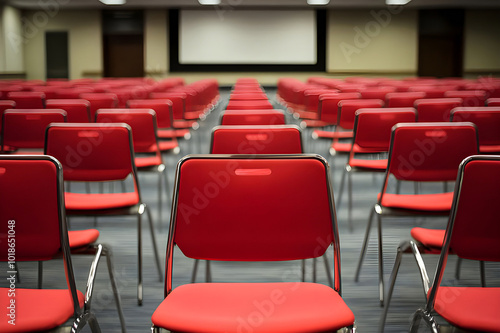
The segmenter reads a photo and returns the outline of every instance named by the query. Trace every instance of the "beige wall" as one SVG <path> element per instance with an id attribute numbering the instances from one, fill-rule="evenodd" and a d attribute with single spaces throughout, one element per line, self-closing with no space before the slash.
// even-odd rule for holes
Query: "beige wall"
<path id="1" fill-rule="evenodd" d="M 415 74 L 417 70 L 418 40 L 418 17 L 416 11 L 404 10 L 399 12 L 392 9 L 392 13 L 387 9 L 378 9 L 374 10 L 333 10 L 329 12 L 327 34 L 327 72 L 343 74 L 404 74 L 408 75 Z"/>
<path id="2" fill-rule="evenodd" d="M 21 11 L 9 6 L 4 7 L 0 7 L 0 73 L 20 73 L 24 72 L 24 64 L 23 57 L 24 49 L 22 33 L 21 16 Z"/>
<path id="3" fill-rule="evenodd" d="M 418 38 L 418 12 L 413 10 L 405 10 L 399 13 L 390 12 L 386 9 L 371 10 L 333 10 L 328 12 L 327 33 L 327 76 L 342 77 L 353 75 L 381 75 L 398 77 L 417 74 Z M 70 75 L 72 79 L 83 77 L 98 77 L 102 75 L 103 68 L 101 14 L 99 10 L 74 11 L 68 10 L 52 13 L 40 11 L 30 11 L 23 14 L 23 27 L 21 24 L 20 11 L 9 7 L 0 8 L 0 73 L 26 70 L 28 79 L 45 79 L 45 47 L 44 32 L 50 30 L 66 30 L 69 34 Z M 500 29 L 499 10 L 467 10 L 466 15 L 464 59 L 464 69 L 466 74 L 500 72 Z M 168 33 L 167 10 L 145 10 L 145 74 L 151 77 L 158 78 L 169 75 L 168 70 Z M 264 84 L 274 84 L 279 77 L 290 77 L 305 78 L 322 73 L 174 73 L 170 75 L 184 77 L 189 83 L 205 77 L 216 77 L 221 84 L 231 84 L 237 77 L 248 76 L 257 78 Z M 7 30 L 11 31 L 11 37 L 24 31 L 24 45 L 17 50 L 7 39 Z"/>
<path id="4" fill-rule="evenodd" d="M 27 76 L 28 79 L 45 79 L 46 75 L 45 66 L 45 31 L 68 31 L 70 79 L 75 79 L 85 77 L 101 77 L 103 69 L 102 42 L 101 15 L 99 10 L 66 10 L 55 13 L 52 18 L 46 13 L 48 19 L 44 21 L 40 18 L 42 11 L 29 11 L 24 14 L 25 22 L 32 25 L 32 30 L 25 34 L 26 41 L 25 48 L 25 60 Z"/>
<path id="5" fill-rule="evenodd" d="M 500 10 L 468 10 L 466 13 L 464 39 L 464 70 L 465 74 L 485 74 L 494 73 L 498 74 L 500 71 Z"/>
<path id="6" fill-rule="evenodd" d="M 168 24 L 167 19 L 167 11 L 163 9 L 157 10 L 146 10 L 144 15 L 145 21 L 144 29 L 145 49 L 145 75 L 155 78 L 165 76 L 168 71 L 168 32 L 167 28 Z"/>

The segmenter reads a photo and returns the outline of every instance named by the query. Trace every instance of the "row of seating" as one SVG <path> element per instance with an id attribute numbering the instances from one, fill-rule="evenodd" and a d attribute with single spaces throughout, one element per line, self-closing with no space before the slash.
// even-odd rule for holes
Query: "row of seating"
<path id="1" fill-rule="evenodd" d="M 57 200 L 46 205 L 50 209 L 59 201 L 58 210 L 64 211 L 59 222 L 65 224 L 65 216 L 114 216 L 135 215 L 138 219 L 138 274 L 137 295 L 138 303 L 143 304 L 141 215 L 147 214 L 151 236 L 151 242 L 160 281 L 162 280 L 162 270 L 155 238 L 155 232 L 151 214 L 148 207 L 142 200 L 137 171 L 156 171 L 168 186 L 161 150 L 174 151 L 177 147 L 176 135 L 186 137 L 186 132 L 176 133 L 173 107 L 174 101 L 182 116 L 188 113 L 185 106 L 198 119 L 212 110 L 218 101 L 218 91 L 215 80 L 208 80 L 181 87 L 175 86 L 170 88 L 171 100 L 159 95 L 157 99 L 135 99 L 127 101 L 128 109 L 119 108 L 115 98 L 104 101 L 111 93 L 91 93 L 104 100 L 90 98 L 89 93 L 80 95 L 74 100 L 56 99 L 47 101 L 58 105 L 62 109 L 21 109 L 13 108 L 25 97 L 37 93 L 21 91 L 17 93 L 11 92 L 7 95 L 17 99 L 0 101 L 6 108 L 2 113 L 2 151 L 6 160 L 14 166 L 27 162 L 34 167 L 26 167 L 37 177 L 43 177 L 43 168 L 52 170 L 47 176 L 47 181 L 55 179 L 60 183 L 57 198 L 40 190 L 40 196 Z M 84 304 L 80 293 L 78 303 L 64 298 L 64 293 L 56 294 L 50 298 L 51 294 L 44 290 L 23 291 L 19 301 L 17 329 L 23 331 L 45 330 L 64 323 L 68 318 L 75 317 L 74 329 L 79 330 L 79 326 L 88 323 L 93 331 L 98 331 L 98 325 L 91 310 L 91 296 L 95 271 L 101 255 L 107 255 L 109 272 L 119 316 L 122 332 L 127 331 L 114 276 L 109 247 L 96 243 L 100 232 L 96 229 L 69 231 L 69 247 L 56 247 L 63 250 L 67 266 L 71 266 L 68 254 L 95 254 Z M 99 183 L 104 182 L 121 182 L 123 191 L 115 191 L 92 193 L 88 191 L 71 191 L 70 186 L 76 183 Z M 5 216 L 19 216 L 19 223 L 24 223 L 19 232 L 30 229 L 28 220 L 40 220 L 15 213 L 22 203 L 17 202 L 5 210 Z M 170 189 L 162 190 L 162 179 L 158 183 L 159 217 L 161 221 L 161 197 L 164 192 L 170 201 Z M 75 115 L 83 109 L 83 115 L 91 115 L 79 121 L 76 117 L 71 123 L 66 123 L 69 114 Z M 154 107 L 168 125 L 160 131 L 157 127 L 157 114 Z M 197 121 L 183 119 L 178 119 L 182 127 L 190 127 Z M 73 272 L 69 276 L 69 290 L 74 293 Z M 43 271 L 40 261 L 38 283 L 42 287 Z M 11 172 L 14 182 L 20 181 L 22 175 Z M 46 255 L 43 260 L 57 257 L 61 252 Z M 60 303 L 58 311 L 51 313 L 53 307 L 48 305 Z M 54 246 L 59 243 L 64 244 L 65 238 L 53 240 Z M 54 224 L 53 212 L 46 217 Z M 9 331 L 11 327 L 6 324 L 0 331 Z M 169 141 L 157 141 L 160 134 Z M 36 209 L 30 210 L 34 214 L 44 214 Z M 133 190 L 126 188 L 127 179 Z M 41 304 L 45 304 L 43 311 L 38 310 Z M 30 260 L 20 256 L 18 261 Z M 34 178 L 25 184 L 36 183 Z M 167 92 L 152 92 L 151 94 L 164 94 Z M 22 238 L 19 246 L 26 246 Z M 62 190 L 63 180 L 67 186 Z M 191 121 L 188 126 L 181 123 Z M 29 148 L 39 151 L 25 151 Z M 46 295 L 50 300 L 43 300 Z M 36 187 L 48 185 L 44 183 Z M 42 171 L 35 172 L 40 167 Z"/>
<path id="2" fill-rule="evenodd" d="M 165 299 L 152 315 L 153 329 L 158 332 L 163 328 L 173 331 L 243 331 L 333 331 L 345 327 L 350 331 L 355 331 L 354 315 L 341 297 L 340 252 L 338 231 L 330 169 L 325 159 L 316 155 L 299 154 L 303 151 L 299 127 L 285 124 L 285 113 L 273 108 L 273 103 L 262 98 L 263 89 L 254 79 L 240 79 L 232 91 L 227 106 L 236 101 L 236 108 L 225 110 L 221 117 L 221 125 L 212 130 L 211 155 L 193 155 L 181 159 L 177 168 L 166 260 Z M 349 161 L 351 169 L 372 164 L 388 170 L 383 187 L 372 214 L 407 213 L 412 215 L 430 212 L 446 216 L 451 210 L 448 232 L 431 232 L 438 250 L 443 249 L 440 267 L 444 267 L 450 249 L 467 259 L 500 261 L 500 253 L 490 250 L 498 239 L 498 225 L 491 222 L 494 218 L 492 205 L 482 204 L 486 214 L 472 242 L 485 243 L 479 248 L 466 245 L 471 221 L 461 216 L 475 205 L 459 199 L 469 190 L 476 200 L 489 201 L 476 190 L 486 183 L 492 188 L 500 183 L 500 179 L 484 177 L 492 171 L 500 175 L 500 156 L 479 156 L 476 126 L 471 123 L 455 122 L 415 123 L 418 112 L 412 108 L 381 108 L 380 103 L 367 109 L 367 104 L 357 107 L 349 101 L 339 100 L 336 106 L 354 108 L 352 157 Z M 334 266 L 331 287 L 303 282 L 295 283 L 205 283 L 183 285 L 174 289 L 172 285 L 173 257 L 175 245 L 188 257 L 198 260 L 249 261 L 314 260 L 332 249 Z M 84 176 L 89 179 L 107 158 L 103 141 L 116 147 L 119 140 L 128 141 L 129 155 L 136 149 L 131 134 L 136 132 L 127 125 L 117 125 L 113 120 L 106 124 L 51 124 L 47 131 L 45 153 L 55 156 L 64 165 L 57 172 L 60 178 Z M 496 317 L 498 290 L 486 295 L 483 290 L 460 290 L 464 296 L 451 309 L 446 303 L 446 294 L 450 289 L 439 287 L 440 278 L 426 290 L 432 290 L 426 309 L 418 312 L 414 319 L 416 323 L 422 318 L 435 325 L 430 314 L 434 309 L 449 322 L 463 329 L 497 330 L 500 326 Z M 444 195 L 419 193 L 409 194 L 389 193 L 387 184 L 392 176 L 400 181 L 457 181 L 454 193 L 445 191 Z M 133 157 L 122 156 L 115 161 L 113 167 L 96 173 L 100 181 L 112 177 L 115 171 L 119 180 L 134 172 Z M 50 145 L 59 141 L 72 144 L 70 152 L 82 150 L 82 142 L 89 144 L 99 141 L 99 148 L 91 147 L 88 162 L 75 164 L 74 156 L 68 156 L 68 148 L 50 150 Z M 130 123 L 134 112 L 155 119 L 152 110 L 97 110 L 97 119 L 121 115 L 123 121 Z M 273 314 L 256 324 L 250 317 L 253 308 L 248 307 L 256 298 L 274 309 Z M 134 180 L 134 194 L 126 195 L 140 211 L 147 212 L 147 208 L 140 199 L 138 182 Z M 355 147 L 362 153 L 376 154 L 383 152 L 388 156 L 362 163 L 354 151 Z M 488 307 L 476 304 L 472 310 L 467 302 L 474 299 L 478 294 L 488 300 Z M 379 257 L 382 264 L 381 219 L 379 219 Z M 105 193 L 98 202 L 105 205 L 111 201 L 111 194 Z M 383 272 L 380 268 L 381 301 L 384 301 Z M 97 325 L 90 312 L 85 312 L 93 330 Z M 59 165 L 53 158 L 40 157 L 44 163 Z M 193 193 L 201 193 L 207 203 L 202 205 Z M 370 217 L 363 249 L 366 249 L 371 223 Z M 374 133 L 379 135 L 374 139 L 366 136 Z M 88 195 L 80 192 L 72 198 Z M 5 160 L 17 160 L 12 155 Z M 459 233 L 451 229 L 458 225 Z"/>

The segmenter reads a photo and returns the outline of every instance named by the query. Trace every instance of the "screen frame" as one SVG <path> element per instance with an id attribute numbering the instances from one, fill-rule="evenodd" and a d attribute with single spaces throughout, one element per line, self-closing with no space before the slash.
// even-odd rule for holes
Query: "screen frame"
<path id="1" fill-rule="evenodd" d="M 169 71 L 172 72 L 324 72 L 326 69 L 326 10 L 314 9 L 316 21 L 316 49 L 317 60 L 315 64 L 181 64 L 179 61 L 179 39 L 180 9 L 171 9 L 168 11 L 169 59 Z"/>

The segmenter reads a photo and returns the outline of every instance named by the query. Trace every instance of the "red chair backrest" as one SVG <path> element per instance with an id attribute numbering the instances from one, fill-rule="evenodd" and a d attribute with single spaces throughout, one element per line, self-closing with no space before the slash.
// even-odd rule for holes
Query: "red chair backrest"
<path id="1" fill-rule="evenodd" d="M 0 160 L 0 191 L 9 195 L 2 195 L 0 202 L 0 240 L 0 261 L 33 261 L 48 260 L 61 255 L 61 224 L 65 224 L 63 207 L 64 203 L 60 201 L 62 193 L 61 165 L 54 159 L 47 156 L 40 156 L 34 157 L 1 155 Z M 9 244 L 8 237 L 15 240 L 15 255 L 9 259 L 8 252 Z"/>
<path id="2" fill-rule="evenodd" d="M 357 99 L 353 100 L 342 100 L 338 103 L 339 109 L 339 116 L 338 125 L 344 129 L 351 130 L 354 128 L 355 113 L 358 109 L 365 108 L 382 108 L 384 105 L 384 101 L 377 99 Z"/>
<path id="3" fill-rule="evenodd" d="M 449 91 L 445 93 L 445 97 L 450 98 L 461 98 L 463 101 L 462 106 L 467 107 L 481 106 L 485 106 L 486 98 L 487 100 L 486 92 L 482 90 L 472 90 L 468 91 L 462 90 L 460 91 Z"/>
<path id="4" fill-rule="evenodd" d="M 46 102 L 46 108 L 56 108 L 65 110 L 67 113 L 67 121 L 73 123 L 82 123 L 93 122 L 94 120 L 90 118 L 90 102 L 86 100 L 82 99 L 48 99 Z"/>
<path id="5" fill-rule="evenodd" d="M 2 145 L 17 148 L 31 148 L 40 149 L 44 148 L 45 136 L 46 127 L 55 122 L 66 122 L 66 111 L 59 109 L 45 109 L 41 110 L 23 109 L 14 109 L 12 110 L 6 110 L 3 115 Z"/>
<path id="6" fill-rule="evenodd" d="M 284 113 L 280 110 L 274 110 L 232 110 L 226 111 L 221 114 L 221 125 L 285 125 L 285 117 Z"/>
<path id="7" fill-rule="evenodd" d="M 105 108 L 116 108 L 118 105 L 118 98 L 116 94 L 112 93 L 84 93 L 80 94 L 80 98 L 90 101 L 90 119 L 93 121 L 95 118 L 95 114 L 98 109 Z"/>
<path id="8" fill-rule="evenodd" d="M 320 96 L 318 108 L 319 112 L 319 119 L 330 124 L 337 124 L 338 120 L 338 105 L 340 101 L 345 100 L 357 99 L 361 98 L 361 94 L 356 92 L 352 92 L 350 93 L 334 93 L 324 94 Z"/>
<path id="9" fill-rule="evenodd" d="M 418 113 L 418 120 L 421 122 L 442 122 L 450 120 L 450 113 L 453 108 L 458 107 L 462 105 L 462 98 L 438 98 L 436 99 L 420 99 L 415 101 L 415 107 Z"/>
<path id="10" fill-rule="evenodd" d="M 52 124 L 48 127 L 45 142 L 45 154 L 53 156 L 59 160 L 63 166 L 64 179 L 70 181 L 110 181 L 123 180 L 130 174 L 135 174 L 133 158 L 133 147 L 131 129 L 127 124 L 92 124 Z"/>
<path id="11" fill-rule="evenodd" d="M 355 115 L 354 136 L 354 143 L 367 150 L 371 149 L 375 151 L 388 151 L 389 149 L 392 130 L 393 126 L 399 123 L 409 123 L 417 121 L 417 114 L 415 108 L 364 108 L 356 111 Z"/>
<path id="12" fill-rule="evenodd" d="M 264 109 L 271 109 L 273 108 L 272 104 L 268 101 L 264 100 L 246 101 L 239 101 L 231 100 L 233 101 L 229 101 L 226 110 L 243 110 Z"/>
<path id="13" fill-rule="evenodd" d="M 136 100 L 129 100 L 127 104 L 128 108 L 145 108 L 154 110 L 156 114 L 158 128 L 171 128 L 173 123 L 172 106 L 172 101 L 168 99 L 146 99 L 142 100 L 138 99 Z"/>
<path id="14" fill-rule="evenodd" d="M 156 113 L 151 109 L 99 109 L 96 114 L 96 123 L 127 123 L 131 128 L 133 141 L 134 151 L 139 153 L 148 152 L 158 152 L 157 138 L 156 134 L 157 130 L 156 119 Z"/>
<path id="15" fill-rule="evenodd" d="M 496 205 L 500 199 L 499 193 L 500 183 L 500 156 L 472 156 L 462 162 L 456 188 L 454 203 L 452 210 L 452 224 L 448 226 L 448 232 L 451 232 L 450 246 L 455 254 L 465 259 L 500 262 L 500 223 L 498 223 L 498 210 Z"/>
<path id="16" fill-rule="evenodd" d="M 436 123 L 397 124 L 393 129 L 389 157 L 388 172 L 400 180 L 417 181 L 452 181 L 456 179 L 459 164 L 467 156 L 478 154 L 478 148 L 477 133 L 475 125 L 471 123 Z"/>
<path id="17" fill-rule="evenodd" d="M 175 226 L 173 240 L 184 254 L 190 258 L 230 261 L 273 261 L 311 258 L 321 256 L 333 241 L 336 228 L 327 164 L 321 157 L 308 155 L 281 157 L 277 156 L 255 157 L 222 157 L 220 155 L 193 157 L 184 158 L 178 165 L 177 184 L 172 222 Z M 290 207 L 301 207 L 296 210 Z"/>
<path id="18" fill-rule="evenodd" d="M 9 92 L 6 99 L 11 100 L 16 102 L 16 107 L 19 109 L 41 109 L 45 108 L 45 103 L 46 97 L 43 92 L 27 91 L 21 91 L 17 92 Z"/>
<path id="19" fill-rule="evenodd" d="M 211 153 L 216 154 L 297 154 L 302 153 L 301 133 L 298 127 L 291 125 L 283 125 L 281 126 L 218 126 L 214 128 L 212 132 Z"/>
<path id="20" fill-rule="evenodd" d="M 500 107 L 456 107 L 451 112 L 451 121 L 456 122 L 461 122 L 466 121 L 474 123 L 478 130 L 480 150 L 482 145 L 491 145 L 500 146 Z"/>
<path id="21" fill-rule="evenodd" d="M 488 100 L 487 98 L 486 105 L 489 106 L 500 106 L 500 98 L 489 98 Z"/>
<path id="22" fill-rule="evenodd" d="M 423 92 L 395 92 L 393 93 L 388 93 L 386 96 L 386 107 L 413 107 L 416 100 L 425 98 L 426 94 Z"/>
<path id="23" fill-rule="evenodd" d="M 366 88 L 360 91 L 359 91 L 363 99 L 381 99 L 385 101 L 386 100 L 386 96 L 388 93 L 395 92 L 396 88 L 395 87 L 387 86 L 382 86 L 380 87 L 374 87 Z"/>
<path id="24" fill-rule="evenodd" d="M 14 109 L 16 105 L 17 104 L 13 101 L 9 100 L 0 100 L 0 134 L 2 130 L 2 122 L 4 110 L 5 111 L 9 109 Z"/>
<path id="25" fill-rule="evenodd" d="M 184 115 L 186 110 L 186 106 L 187 94 L 182 92 L 158 92 L 154 93 L 151 93 L 151 99 L 169 99 L 172 103 L 172 112 L 174 120 L 180 120 L 184 119 Z"/>

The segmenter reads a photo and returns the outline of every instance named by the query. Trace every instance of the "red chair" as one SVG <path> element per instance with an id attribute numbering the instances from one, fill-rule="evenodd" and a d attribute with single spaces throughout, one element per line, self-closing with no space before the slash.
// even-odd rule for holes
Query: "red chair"
<path id="1" fill-rule="evenodd" d="M 162 186 L 162 182 L 165 182 L 166 206 L 171 206 L 170 194 L 170 189 L 166 172 L 166 167 L 163 161 L 157 138 L 157 128 L 156 113 L 150 109 L 99 109 L 96 114 L 96 123 L 126 123 L 131 127 L 135 157 L 134 160 L 138 172 L 155 172 L 159 174 L 158 189 L 158 214 L 160 227 L 163 220 L 162 215 L 163 207 L 161 198 L 163 193 Z"/>
<path id="2" fill-rule="evenodd" d="M 408 91 L 411 92 L 423 92 L 426 94 L 426 98 L 432 99 L 437 98 L 445 98 L 445 93 L 449 91 L 457 90 L 458 86 L 456 85 L 448 85 L 444 86 L 440 85 L 417 85 L 419 86 L 415 86 L 409 87 Z"/>
<path id="3" fill-rule="evenodd" d="M 411 124 L 401 123 L 395 126 L 392 131 L 387 170 L 382 190 L 370 214 L 354 281 L 359 281 L 359 275 L 368 244 L 373 216 L 377 215 L 379 273 L 379 296 L 382 305 L 384 300 L 383 256 L 382 235 L 382 216 L 448 216 L 451 208 L 453 192 L 441 192 L 410 194 L 392 193 L 388 191 L 390 179 L 412 182 L 438 182 L 455 181 L 460 162 L 468 156 L 478 154 L 477 130 L 473 123 L 435 123 L 419 123 Z"/>
<path id="4" fill-rule="evenodd" d="M 157 124 L 158 128 L 157 135 L 159 140 L 159 147 L 162 152 L 172 152 L 175 154 L 179 153 L 180 149 L 177 139 L 183 138 L 187 140 L 191 138 L 191 135 L 188 129 L 173 129 L 172 103 L 170 100 L 160 99 L 138 99 L 136 100 L 129 100 L 127 104 L 128 108 L 142 108 L 151 109 L 156 112 Z"/>
<path id="5" fill-rule="evenodd" d="M 358 92 L 360 93 L 362 98 L 365 99 L 380 99 L 385 101 L 386 99 L 386 95 L 389 93 L 395 92 L 396 88 L 395 87 L 387 86 L 377 86 L 379 87 L 375 87 L 365 88 Z"/>
<path id="6" fill-rule="evenodd" d="M 90 102 L 90 119 L 93 121 L 95 118 L 95 114 L 98 109 L 105 108 L 116 108 L 118 105 L 118 98 L 116 94 L 110 93 L 84 93 L 80 94 L 79 98 L 86 100 Z"/>
<path id="7" fill-rule="evenodd" d="M 86 123 L 94 121 L 90 117 L 90 102 L 86 100 L 82 99 L 48 99 L 46 102 L 46 107 L 51 108 L 64 109 L 67 113 L 67 121 L 71 123 Z"/>
<path id="8" fill-rule="evenodd" d="M 463 90 L 459 91 L 449 91 L 445 93 L 445 98 L 461 98 L 463 101 L 461 106 L 468 107 L 481 106 L 485 106 L 486 100 L 487 99 L 486 92 L 482 90 Z"/>
<path id="9" fill-rule="evenodd" d="M 355 99 L 351 100 L 342 100 L 338 102 L 338 115 L 337 126 L 335 127 L 335 131 L 333 135 L 333 141 L 330 147 L 330 153 L 332 156 L 338 153 L 350 153 L 352 146 L 352 138 L 355 119 L 355 114 L 358 109 L 367 108 L 382 108 L 384 105 L 384 101 L 376 99 Z M 347 139 L 349 142 L 343 142 L 339 139 Z M 355 148 L 357 153 L 358 148 Z"/>
<path id="10" fill-rule="evenodd" d="M 46 98 L 45 94 L 43 92 L 25 91 L 21 91 L 19 92 L 11 92 L 7 94 L 7 99 L 15 102 L 18 109 L 41 109 L 45 108 L 45 104 Z"/>
<path id="11" fill-rule="evenodd" d="M 393 93 L 388 93 L 386 96 L 386 107 L 413 107 L 416 100 L 425 98 L 426 96 L 425 92 L 395 92 Z"/>
<path id="12" fill-rule="evenodd" d="M 346 175 L 347 175 L 348 191 L 348 221 L 350 229 L 353 230 L 352 219 L 352 182 L 351 175 L 355 172 L 386 172 L 388 161 L 386 157 L 389 150 L 392 127 L 399 123 L 409 123 L 417 121 L 417 111 L 413 108 L 360 108 L 355 113 L 355 119 L 353 129 L 353 142 L 345 168 L 342 176 L 337 199 L 337 206 L 340 210 L 342 199 Z"/>
<path id="13" fill-rule="evenodd" d="M 490 98 L 486 100 L 486 105 L 489 106 L 500 106 L 500 98 Z"/>
<path id="14" fill-rule="evenodd" d="M 361 94 L 356 92 L 352 92 L 350 93 L 330 93 L 320 96 L 320 100 L 318 108 L 319 116 L 319 120 L 316 120 L 317 123 L 309 122 L 306 123 L 307 127 L 323 127 L 327 128 L 338 124 L 338 112 L 339 108 L 338 105 L 341 100 L 353 100 L 361 98 Z M 312 138 L 316 139 L 320 138 L 325 139 L 333 139 L 340 134 L 333 134 L 336 132 L 325 130 L 314 130 L 312 133 Z M 352 138 L 352 133 L 342 133 L 340 138 Z"/>
<path id="15" fill-rule="evenodd" d="M 56 97 L 54 98 L 63 99 L 79 99 L 81 94 L 87 93 L 91 93 L 95 90 L 94 89 L 88 86 L 84 87 L 76 87 L 64 88 L 60 88 L 54 93 L 56 93 Z"/>
<path id="16" fill-rule="evenodd" d="M 7 288 L 1 288 L 0 306 L 7 315 L 0 320 L 0 332 L 30 332 L 51 330 L 60 326 L 73 318 L 72 329 L 77 333 L 88 323 L 92 332 L 101 332 L 91 305 L 96 267 L 100 256 L 96 256 L 90 270 L 85 294 L 76 289 L 76 283 L 72 264 L 64 204 L 62 173 L 61 163 L 49 156 L 15 156 L 1 155 L 0 160 L 0 191 L 10 193 L 3 196 L 0 205 L 0 240 L 0 261 L 8 262 L 9 285 L 14 286 L 14 293 Z M 28 289 L 16 284 L 17 263 L 28 261 L 42 262 L 62 257 L 64 270 L 61 274 L 67 285 L 51 284 L 51 289 Z M 9 316 L 13 311 L 13 316 Z"/>
<path id="17" fill-rule="evenodd" d="M 247 126 L 217 126 L 213 128 L 211 139 L 211 154 L 297 154 L 303 152 L 302 148 L 301 131 L 297 126 L 291 125 L 277 125 L 271 126 L 267 125 Z"/>
<path id="18" fill-rule="evenodd" d="M 221 113 L 220 118 L 220 124 L 223 125 L 285 125 L 285 116 L 282 110 L 277 110 L 269 109 L 267 110 L 229 110 Z"/>
<path id="19" fill-rule="evenodd" d="M 3 125 L 1 144 L 2 142 L 1 152 L 11 152 L 21 149 L 20 153 L 27 153 L 26 150 L 31 154 L 42 154 L 45 140 L 45 132 L 48 125 L 54 122 L 66 122 L 67 113 L 63 110 L 57 109 L 45 109 L 41 110 L 23 109 L 15 109 L 11 110 L 6 110 L 3 115 L 2 127 Z"/>
<path id="20" fill-rule="evenodd" d="M 229 97 L 229 100 L 268 100 L 268 99 L 267 95 L 263 92 L 251 92 L 241 93 L 237 92 L 239 93 L 231 93 Z"/>
<path id="21" fill-rule="evenodd" d="M 198 125 L 196 120 L 186 120 L 185 115 L 186 110 L 186 106 L 187 94 L 182 92 L 165 92 L 163 93 L 157 92 L 155 93 L 151 93 L 151 99 L 164 99 L 172 101 L 172 112 L 173 122 L 172 127 L 176 129 L 197 129 L 199 125 Z"/>
<path id="22" fill-rule="evenodd" d="M 1 144 L 1 140 L 3 127 L 2 124 L 3 118 L 3 114 L 6 110 L 10 109 L 14 109 L 16 104 L 15 103 L 14 101 L 6 100 L 0 100 L 0 146 Z M 11 150 L 11 149 L 6 147 L 6 150 Z"/>
<path id="23" fill-rule="evenodd" d="M 441 122 L 448 121 L 450 117 L 450 113 L 453 108 L 458 107 L 462 105 L 462 98 L 442 98 L 430 99 L 425 99 L 420 99 L 415 101 L 415 108 L 417 109 L 419 122 Z"/>
<path id="24" fill-rule="evenodd" d="M 452 110 L 450 120 L 453 122 L 468 121 L 473 123 L 477 126 L 479 142 L 479 152 L 482 154 L 500 154 L 500 107 L 457 107 Z"/>
<path id="25" fill-rule="evenodd" d="M 257 156 L 193 155 L 180 160 L 177 170 L 175 194 L 167 248 L 165 290 L 165 298 L 152 315 L 152 331 L 159 332 L 161 328 L 172 331 L 195 332 L 235 332 L 249 329 L 253 332 L 302 332 L 335 331 L 346 326 L 351 333 L 354 328 L 354 315 L 341 298 L 340 263 L 340 252 L 332 191 L 329 182 L 329 173 L 326 161 L 320 157 L 309 155 L 263 155 Z M 273 261 L 296 260 L 319 257 L 326 251 L 333 244 L 335 281 L 334 288 L 319 284 L 300 282 L 252 283 L 190 283 L 172 289 L 174 247 L 178 246 L 185 256 L 195 259 L 231 261 Z M 272 316 L 265 316 L 256 326 L 250 317 L 255 308 L 252 304 L 263 299 L 273 308 Z M 193 206 L 193 190 L 208 191 L 210 199 L 202 192 L 209 204 Z M 299 206 L 301 210 L 289 209 Z"/>
<path id="26" fill-rule="evenodd" d="M 423 285 L 426 306 L 418 310 L 413 317 L 410 332 L 417 332 L 422 319 L 435 332 L 441 332 L 441 326 L 435 321 L 434 312 L 453 326 L 465 331 L 500 332 L 500 319 L 498 315 L 500 308 L 500 288 L 493 288 L 462 286 L 441 286 L 444 272 L 449 254 L 455 254 L 461 259 L 500 262 L 500 252 L 497 245 L 500 240 L 500 228 L 497 222 L 497 209 L 494 203 L 498 201 L 498 188 L 500 184 L 500 156 L 470 156 L 461 163 L 458 174 L 450 217 L 446 231 L 417 228 L 412 229 L 413 240 L 402 243 L 399 248 L 391 279 L 387 305 L 379 327 L 384 328 L 386 315 L 402 257 L 403 252 L 411 251 L 417 261 Z M 420 253 L 441 254 L 432 285 Z"/>
<path id="27" fill-rule="evenodd" d="M 273 105 L 268 101 L 263 100 L 249 101 L 238 101 L 232 100 L 234 101 L 229 101 L 226 107 L 226 110 L 245 110 L 264 109 L 273 109 Z"/>
<path id="28" fill-rule="evenodd" d="M 63 163 L 64 180 L 70 182 L 85 182 L 122 181 L 131 177 L 133 192 L 93 193 L 65 192 L 65 200 L 66 212 L 68 216 L 136 216 L 138 223 L 138 303 L 142 304 L 143 295 L 142 291 L 142 214 L 147 214 L 153 248 L 160 281 L 162 277 L 153 224 L 149 208 L 142 202 L 134 158 L 132 136 L 130 127 L 125 124 L 52 124 L 48 127 L 45 139 L 45 154 L 53 156 Z"/>

